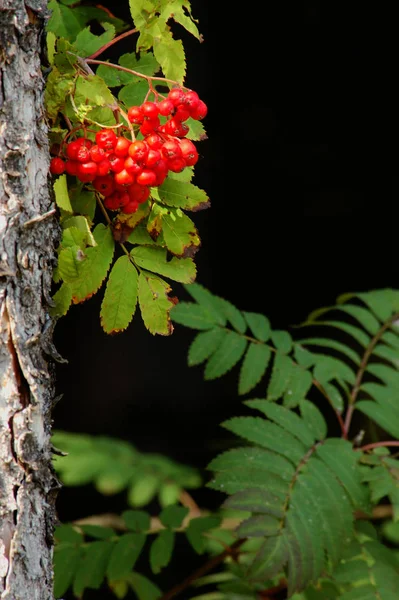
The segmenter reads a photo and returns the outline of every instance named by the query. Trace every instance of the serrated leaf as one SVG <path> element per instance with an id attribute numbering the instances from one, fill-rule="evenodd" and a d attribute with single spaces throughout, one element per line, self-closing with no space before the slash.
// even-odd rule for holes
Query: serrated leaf
<path id="1" fill-rule="evenodd" d="M 233 331 L 227 331 L 220 344 L 209 358 L 206 364 L 204 372 L 204 378 L 207 380 L 215 379 L 225 374 L 233 368 L 242 357 L 247 347 L 247 340 L 242 336 Z"/>
<path id="2" fill-rule="evenodd" d="M 75 16 L 75 11 L 60 3 L 55 0 L 50 0 L 48 4 L 48 8 L 50 12 L 50 18 L 47 23 L 46 30 L 54 33 L 57 38 L 64 38 L 73 41 L 81 29 L 81 25 L 79 21 Z"/>
<path id="3" fill-rule="evenodd" d="M 306 446 L 312 446 L 315 441 L 315 437 L 312 431 L 304 420 L 291 410 L 288 409 L 283 406 L 268 402 L 267 400 L 249 400 L 244 403 L 250 407 L 259 410 L 271 420 L 301 441 Z"/>
<path id="4" fill-rule="evenodd" d="M 191 296 L 196 302 L 204 307 L 213 315 L 215 320 L 221 327 L 225 326 L 226 322 L 226 317 L 223 311 L 218 297 L 214 296 L 210 291 L 203 286 L 197 282 L 184 286 L 185 289 Z"/>
<path id="5" fill-rule="evenodd" d="M 73 587 L 73 593 L 78 597 L 82 595 L 85 589 L 99 589 L 104 580 L 108 561 L 113 550 L 113 543 L 106 541 L 96 541 L 88 544 L 85 548 L 84 553 L 80 561 L 74 578 Z"/>
<path id="6" fill-rule="evenodd" d="M 174 39 L 169 31 L 164 31 L 158 38 L 156 43 L 153 48 L 155 57 L 159 64 L 160 64 L 165 77 L 182 84 L 184 80 L 186 71 L 186 66 L 184 49 L 182 41 L 178 39 Z"/>
<path id="7" fill-rule="evenodd" d="M 275 356 L 267 391 L 267 399 L 273 401 L 281 398 L 288 386 L 293 370 L 294 365 L 291 358 L 284 354 L 278 353 Z"/>
<path id="8" fill-rule="evenodd" d="M 185 531 L 187 539 L 196 553 L 201 554 L 205 552 L 206 548 L 206 541 L 204 537 L 204 534 L 220 525 L 220 518 L 213 516 L 207 516 L 203 517 L 198 517 L 191 519 L 188 526 Z"/>
<path id="9" fill-rule="evenodd" d="M 118 98 L 126 107 L 135 106 L 140 106 L 144 102 L 146 95 L 148 91 L 148 85 L 146 80 L 142 79 L 142 80 L 127 84 L 122 87 L 118 94 Z"/>
<path id="10" fill-rule="evenodd" d="M 209 358 L 216 350 L 220 345 L 226 333 L 221 327 L 215 327 L 215 328 L 198 333 L 193 340 L 189 347 L 188 354 L 188 366 L 194 366 L 200 364 Z"/>
<path id="11" fill-rule="evenodd" d="M 399 410 L 393 410 L 389 405 L 382 406 L 372 401 L 364 400 L 356 402 L 355 408 L 367 416 L 378 424 L 383 429 L 388 433 L 396 438 L 399 438 Z"/>
<path id="12" fill-rule="evenodd" d="M 323 347 L 331 349 L 339 352 L 347 357 L 351 360 L 357 365 L 361 364 L 360 363 L 360 357 L 357 352 L 356 352 L 346 345 L 333 339 L 323 338 L 309 338 L 300 340 L 298 342 L 304 346 L 309 346 Z"/>
<path id="13" fill-rule="evenodd" d="M 350 304 L 343 304 L 345 305 L 336 306 L 335 309 L 342 311 L 353 317 L 356 320 L 363 326 L 366 331 L 372 335 L 374 335 L 379 331 L 380 325 L 378 321 L 370 311 L 363 307 Z"/>
<path id="14" fill-rule="evenodd" d="M 240 371 L 238 391 L 239 395 L 243 395 L 250 391 L 258 384 L 265 373 L 271 357 L 271 351 L 269 347 L 258 343 L 250 343 L 245 354 Z"/>
<path id="15" fill-rule="evenodd" d="M 195 211 L 206 209 L 210 207 L 210 202 L 205 191 L 190 183 L 178 181 L 168 177 L 158 189 L 160 199 L 162 203 L 172 207 Z"/>
<path id="16" fill-rule="evenodd" d="M 357 297 L 361 299 L 376 316 L 380 321 L 385 322 L 391 317 L 394 310 L 394 305 L 395 301 L 394 290 L 387 288 L 388 289 L 374 290 L 368 292 L 358 293 Z"/>
<path id="17" fill-rule="evenodd" d="M 115 32 L 115 28 L 112 24 L 104 22 L 102 25 L 105 31 L 99 35 L 95 35 L 91 32 L 90 27 L 86 27 L 79 32 L 73 43 L 73 45 L 79 56 L 84 58 L 93 54 L 103 46 L 113 39 Z"/>
<path id="18" fill-rule="evenodd" d="M 288 408 L 295 408 L 302 399 L 306 396 L 313 384 L 313 379 L 311 373 L 307 370 L 293 363 L 289 366 L 290 373 L 290 377 L 287 385 L 284 391 L 283 404 Z"/>
<path id="19" fill-rule="evenodd" d="M 225 315 L 227 319 L 238 333 L 244 334 L 247 329 L 247 324 L 242 314 L 232 303 L 228 301 L 223 298 L 217 298 Z"/>
<path id="20" fill-rule="evenodd" d="M 126 53 L 120 56 L 119 60 L 119 64 L 124 67 L 138 72 L 141 74 L 148 76 L 152 76 L 159 71 L 159 65 L 154 56 L 152 52 L 140 52 L 140 55 L 137 57 L 136 53 Z M 129 74 L 130 79 L 141 80 L 140 78 L 132 74 L 132 75 Z"/>
<path id="21" fill-rule="evenodd" d="M 77 544 L 79 545 L 83 543 L 83 537 L 80 531 L 78 531 L 76 527 L 70 524 L 63 524 L 55 527 L 54 534 L 55 540 L 59 543 L 65 542 L 73 544 Z"/>
<path id="22" fill-rule="evenodd" d="M 65 174 L 58 177 L 54 182 L 53 186 L 54 190 L 56 203 L 58 207 L 65 211 L 69 213 L 73 213 L 73 209 L 70 200 L 68 190 L 67 182 L 67 178 Z"/>
<path id="23" fill-rule="evenodd" d="M 137 264 L 148 271 L 154 272 L 179 282 L 186 283 L 190 283 L 194 281 L 196 276 L 196 268 L 195 264 L 191 258 L 179 258 L 173 257 L 167 261 L 167 250 L 156 246 L 138 246 L 131 251 L 131 255 Z"/>
<path id="24" fill-rule="evenodd" d="M 63 229 L 77 228 L 80 231 L 85 234 L 85 240 L 87 245 L 92 246 L 96 246 L 96 241 L 91 231 L 90 226 L 85 216 L 81 215 L 75 216 L 69 216 L 63 219 L 62 224 Z"/>
<path id="25" fill-rule="evenodd" d="M 165 281 L 153 274 L 145 271 L 141 271 L 139 277 L 138 295 L 141 312 L 145 327 L 154 335 L 171 335 L 173 328 L 170 317 L 170 312 L 175 303 L 168 295 L 172 288 Z"/>
<path id="26" fill-rule="evenodd" d="M 150 549 L 149 556 L 151 568 L 154 574 L 158 573 L 169 564 L 172 556 L 175 538 L 175 535 L 173 531 L 169 529 L 165 529 L 160 532 L 152 543 Z"/>
<path id="27" fill-rule="evenodd" d="M 58 256 L 57 270 L 59 277 L 67 283 L 71 284 L 80 278 L 84 260 L 85 260 L 85 254 L 80 247 L 75 245 L 61 249 Z"/>
<path id="28" fill-rule="evenodd" d="M 180 301 L 171 311 L 171 319 L 175 322 L 190 328 L 198 330 L 206 330 L 213 329 L 218 323 L 218 319 L 204 306 L 191 302 Z"/>
<path id="29" fill-rule="evenodd" d="M 287 546 L 283 535 L 277 535 L 266 539 L 266 540 L 259 551 L 248 572 L 248 578 L 251 580 L 259 580 L 264 581 L 269 579 L 281 572 L 284 564 L 286 563 L 288 555 Z"/>
<path id="30" fill-rule="evenodd" d="M 184 213 L 180 210 L 169 209 L 162 214 L 162 229 L 163 239 L 169 251 L 176 256 L 185 258 L 194 256 L 199 249 L 200 245 L 200 240 L 197 229 L 193 221 Z M 184 281 L 184 283 L 192 283 L 193 279 L 190 281 Z"/>
<path id="31" fill-rule="evenodd" d="M 346 381 L 350 384 L 354 384 L 355 380 L 355 372 L 346 364 L 341 360 L 325 355 L 317 355 L 316 363 L 313 372 L 314 378 L 321 384 L 327 383 L 334 379 Z"/>
<path id="32" fill-rule="evenodd" d="M 138 294 L 138 275 L 137 270 L 126 255 L 117 259 L 110 273 L 106 286 L 105 292 L 100 311 L 101 325 L 106 333 L 116 333 L 122 331 L 127 328 L 133 317 L 136 309 Z"/>
<path id="33" fill-rule="evenodd" d="M 72 290 L 73 302 L 78 303 L 82 302 L 90 298 L 101 286 L 107 274 L 114 252 L 114 242 L 110 228 L 100 223 L 93 231 L 93 235 L 97 245 L 86 249 L 85 253 L 86 257 L 82 264 L 79 279 L 71 284 Z"/>
<path id="34" fill-rule="evenodd" d="M 269 515 L 257 515 L 257 516 L 246 519 L 240 524 L 236 531 L 237 535 L 240 537 L 267 537 L 277 535 L 281 529 L 281 521 Z"/>
<path id="35" fill-rule="evenodd" d="M 292 347 L 292 338 L 290 334 L 286 331 L 280 330 L 275 330 L 271 332 L 271 339 L 274 345 L 278 351 L 284 354 L 288 354 Z"/>
<path id="36" fill-rule="evenodd" d="M 162 510 L 159 516 L 160 521 L 165 527 L 175 529 L 180 527 L 184 519 L 187 515 L 189 511 L 187 507 L 176 505 L 170 505 Z"/>
<path id="37" fill-rule="evenodd" d="M 323 416 L 319 409 L 316 407 L 314 403 L 306 399 L 302 399 L 299 403 L 300 412 L 302 417 L 306 423 L 309 428 L 311 429 L 316 440 L 323 440 L 327 435 L 328 430 L 326 421 Z"/>
<path id="38" fill-rule="evenodd" d="M 82 231 L 77 228 L 73 226 L 63 230 L 62 239 L 61 244 L 63 248 L 77 246 L 82 250 L 84 250 L 86 246 L 87 237 L 85 232 Z"/>
<path id="39" fill-rule="evenodd" d="M 255 338 L 262 342 L 266 342 L 269 338 L 271 333 L 270 321 L 267 317 L 261 314 L 251 312 L 241 311 L 251 331 Z"/>
<path id="40" fill-rule="evenodd" d="M 208 466 L 208 470 L 222 472 L 230 470 L 241 469 L 246 466 L 259 470 L 263 469 L 268 473 L 272 473 L 279 476 L 284 480 L 290 482 L 295 473 L 295 468 L 287 459 L 280 455 L 256 446 L 254 447 L 247 447 L 235 448 L 224 452 L 212 460 Z"/>
<path id="41" fill-rule="evenodd" d="M 89 191 L 83 191 L 79 188 L 71 189 L 71 194 L 70 199 L 73 210 L 75 214 L 86 216 L 92 222 L 94 219 L 96 208 L 96 199 L 94 193 Z"/>
<path id="42" fill-rule="evenodd" d="M 111 581 L 122 579 L 129 575 L 135 564 L 144 546 L 146 539 L 146 535 L 139 533 L 128 533 L 122 535 L 113 547 L 106 571 L 107 576 Z"/>

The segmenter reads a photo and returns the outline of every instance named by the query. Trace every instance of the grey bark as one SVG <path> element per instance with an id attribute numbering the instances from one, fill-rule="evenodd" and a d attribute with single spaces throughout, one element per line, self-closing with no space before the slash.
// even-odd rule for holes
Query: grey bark
<path id="1" fill-rule="evenodd" d="M 52 323 L 48 311 L 55 246 L 58 242 L 59 231 L 48 180 L 49 156 L 47 129 L 43 107 L 44 82 L 41 61 L 47 12 L 47 0 L 0 0 L 0 596 L 1 600 L 53 600 L 52 540 L 55 517 L 54 503 L 59 485 L 51 464 L 51 411 L 55 390 L 54 361 L 50 356 L 52 345 Z"/>

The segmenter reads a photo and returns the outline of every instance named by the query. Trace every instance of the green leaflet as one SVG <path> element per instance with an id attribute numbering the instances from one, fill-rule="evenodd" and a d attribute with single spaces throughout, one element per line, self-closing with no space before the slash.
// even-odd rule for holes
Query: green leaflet
<path id="1" fill-rule="evenodd" d="M 206 330 L 214 328 L 218 324 L 218 320 L 206 307 L 190 302 L 185 302 L 183 301 L 174 306 L 171 312 L 171 319 L 175 322 L 190 328 L 198 330 Z"/>
<path id="2" fill-rule="evenodd" d="M 250 312 L 243 311 L 243 315 L 254 337 L 260 341 L 265 342 L 269 339 L 271 333 L 271 329 L 269 319 L 265 316 L 261 314 Z"/>
<path id="3" fill-rule="evenodd" d="M 81 555 L 81 549 L 79 546 L 69 545 L 63 545 L 61 544 L 56 546 L 54 553 L 54 593 L 55 597 L 59 598 L 63 596 L 70 586 L 72 582 L 80 561 Z"/>
<path id="4" fill-rule="evenodd" d="M 247 326 L 246 322 L 241 312 L 230 302 L 222 298 L 218 298 L 218 301 L 224 314 L 235 330 L 239 333 L 243 334 L 246 332 Z"/>
<path id="5" fill-rule="evenodd" d="M 144 546 L 146 539 L 146 535 L 139 533 L 127 533 L 120 536 L 115 543 L 107 566 L 106 573 L 109 580 L 118 580 L 126 577 L 130 573 L 136 562 Z"/>
<path id="6" fill-rule="evenodd" d="M 162 510 L 159 516 L 161 523 L 166 527 L 174 529 L 179 528 L 182 524 L 183 520 L 187 515 L 190 510 L 186 507 L 177 505 L 170 505 Z"/>
<path id="7" fill-rule="evenodd" d="M 173 330 L 170 318 L 170 312 L 175 303 L 168 295 L 171 290 L 171 288 L 165 281 L 153 274 L 145 271 L 141 271 L 139 277 L 138 295 L 141 312 L 145 327 L 153 334 L 166 335 L 170 335 Z"/>
<path id="8" fill-rule="evenodd" d="M 259 382 L 265 373 L 271 357 L 271 351 L 269 347 L 258 343 L 250 343 L 245 354 L 240 371 L 239 379 L 238 392 L 240 395 L 244 395 L 255 387 Z"/>
<path id="9" fill-rule="evenodd" d="M 59 317 L 63 316 L 67 313 L 72 302 L 72 289 L 67 283 L 63 283 L 52 298 L 55 304 L 56 305 L 49 308 L 49 312 L 52 317 Z"/>
<path id="10" fill-rule="evenodd" d="M 71 282 L 72 296 L 74 304 L 85 301 L 98 291 L 107 275 L 114 252 L 114 242 L 110 229 L 102 224 L 100 224 L 93 230 L 93 235 L 97 245 L 86 249 L 85 252 L 85 258 L 79 270 L 79 278 Z"/>
<path id="11" fill-rule="evenodd" d="M 336 311 L 337 309 L 351 316 L 362 325 L 365 330 L 372 335 L 375 335 L 378 331 L 380 327 L 380 323 L 373 315 L 370 311 L 363 307 L 350 304 L 345 304 L 334 307 Z"/>
<path id="12" fill-rule="evenodd" d="M 147 578 L 141 574 L 133 572 L 129 575 L 128 580 L 131 587 L 137 596 L 138 600 L 156 600 L 162 596 L 161 590 L 152 582 Z"/>
<path id="13" fill-rule="evenodd" d="M 247 346 L 247 340 L 242 336 L 232 331 L 227 331 L 214 353 L 210 356 L 205 366 L 204 373 L 204 378 L 207 380 L 215 379 L 225 374 L 229 371 L 236 365 L 243 355 Z"/>
<path id="14" fill-rule="evenodd" d="M 169 529 L 165 529 L 160 532 L 151 544 L 149 557 L 151 569 L 154 574 L 159 573 L 162 569 L 168 565 L 171 559 L 173 551 L 175 539 L 175 533 Z"/>
<path id="15" fill-rule="evenodd" d="M 191 183 L 178 181 L 168 177 L 158 189 L 160 199 L 162 203 L 172 207 L 195 211 L 208 208 L 210 205 L 209 199 L 204 191 Z"/>
<path id="16" fill-rule="evenodd" d="M 137 246 L 131 251 L 131 255 L 135 263 L 140 267 L 153 272 L 158 273 L 175 281 L 186 283 L 190 283 L 194 281 L 196 276 L 196 268 L 195 264 L 191 258 L 179 258 L 173 257 L 167 261 L 167 250 L 156 246 Z"/>
<path id="17" fill-rule="evenodd" d="M 292 347 L 292 338 L 290 334 L 286 331 L 280 330 L 275 330 L 271 332 L 271 339 L 274 345 L 278 351 L 284 354 L 288 354 Z"/>
<path id="18" fill-rule="evenodd" d="M 349 347 L 342 343 L 332 339 L 324 338 L 306 338 L 298 341 L 303 346 L 316 346 L 328 348 L 339 352 L 350 359 L 355 365 L 359 365 L 361 359 L 357 352 L 356 352 Z"/>
<path id="19" fill-rule="evenodd" d="M 61 175 L 54 181 L 53 188 L 54 190 L 56 203 L 59 208 L 69 213 L 73 213 L 73 209 L 70 201 L 68 189 L 67 184 L 67 180 L 66 175 Z"/>
<path id="20" fill-rule="evenodd" d="M 312 446 L 316 439 L 312 431 L 301 417 L 292 411 L 278 404 L 268 402 L 267 400 L 250 400 L 245 402 L 246 405 L 252 408 L 259 410 L 271 420 L 291 434 L 304 444 L 308 446 Z"/>
<path id="21" fill-rule="evenodd" d="M 185 531 L 187 539 L 196 553 L 201 554 L 205 552 L 206 548 L 206 541 L 203 535 L 219 526 L 221 521 L 219 517 L 215 516 L 206 516 L 204 517 L 198 517 L 191 519 L 188 526 Z"/>
<path id="22" fill-rule="evenodd" d="M 194 366 L 200 364 L 209 358 L 216 350 L 220 345 L 226 334 L 224 330 L 219 327 L 216 327 L 212 329 L 198 333 L 190 345 L 188 353 L 188 366 Z"/>
<path id="23" fill-rule="evenodd" d="M 100 315 L 102 327 L 106 333 L 116 333 L 126 329 L 132 319 L 136 309 L 138 293 L 138 274 L 136 269 L 127 256 L 125 255 L 117 259 L 110 273 L 107 283 L 101 307 Z"/>
<path id="24" fill-rule="evenodd" d="M 367 416 L 374 421 L 388 433 L 399 439 L 399 411 L 397 406 L 394 410 L 387 404 L 383 406 L 370 400 L 365 400 L 356 402 L 355 408 Z"/>
<path id="25" fill-rule="evenodd" d="M 224 312 L 222 309 L 221 304 L 218 298 L 212 294 L 203 286 L 197 282 L 184 286 L 185 289 L 197 303 L 201 305 L 211 313 L 214 318 L 216 323 L 222 327 L 226 325 L 226 317 Z"/>
<path id="26" fill-rule="evenodd" d="M 107 541 L 93 541 L 85 547 L 75 574 L 73 585 L 73 593 L 78 597 L 82 595 L 85 589 L 99 589 L 101 586 L 105 577 L 108 562 L 113 549 L 112 544 Z"/>
<path id="27" fill-rule="evenodd" d="M 73 43 L 74 48 L 79 56 L 83 57 L 87 57 L 93 54 L 103 46 L 113 39 L 115 34 L 115 27 L 111 24 L 106 22 L 101 25 L 105 30 L 102 34 L 98 35 L 91 33 L 90 27 L 87 27 L 82 30 L 80 30 Z"/>

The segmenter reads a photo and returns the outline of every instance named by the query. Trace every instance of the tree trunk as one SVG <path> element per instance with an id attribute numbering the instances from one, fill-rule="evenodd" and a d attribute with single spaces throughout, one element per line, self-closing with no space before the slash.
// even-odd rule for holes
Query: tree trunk
<path id="1" fill-rule="evenodd" d="M 52 347 L 52 323 L 48 313 L 55 245 L 59 238 L 59 230 L 48 182 L 49 156 L 47 130 L 43 106 L 44 81 L 41 66 L 47 10 L 47 0 L 0 0 L 0 599 L 5 600 L 53 600 L 52 547 L 55 496 L 59 485 L 51 465 L 51 412 L 55 388 L 54 363 L 50 356 Z"/>

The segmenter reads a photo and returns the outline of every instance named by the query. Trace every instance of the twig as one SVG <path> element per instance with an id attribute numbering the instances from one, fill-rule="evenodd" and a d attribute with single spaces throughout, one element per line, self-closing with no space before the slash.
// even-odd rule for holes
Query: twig
<path id="1" fill-rule="evenodd" d="M 138 29 L 135 28 L 119 35 L 106 44 L 105 44 L 98 50 L 88 57 L 86 58 L 93 59 L 94 59 L 101 54 L 110 47 L 119 41 L 125 38 L 138 32 Z"/>

